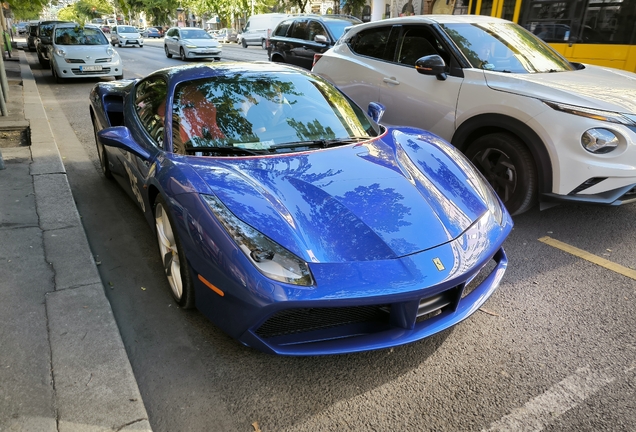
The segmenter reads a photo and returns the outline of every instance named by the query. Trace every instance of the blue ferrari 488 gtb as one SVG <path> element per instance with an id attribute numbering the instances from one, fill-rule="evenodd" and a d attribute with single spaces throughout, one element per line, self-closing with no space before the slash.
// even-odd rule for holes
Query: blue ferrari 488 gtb
<path id="1" fill-rule="evenodd" d="M 106 177 L 116 179 L 138 204 L 157 235 L 160 255 L 174 299 L 182 308 L 196 307 L 218 326 L 244 344 L 266 352 L 288 355 L 324 355 L 384 348 L 417 341 L 455 325 L 475 312 L 498 287 L 508 263 L 502 245 L 512 228 L 511 218 L 493 190 L 466 158 L 444 140 L 422 129 L 381 126 L 382 105 L 371 103 L 367 113 L 325 80 L 306 71 L 275 63 L 224 63 L 186 65 L 160 70 L 140 80 L 97 83 L 90 95 L 90 108 L 102 170 Z"/>

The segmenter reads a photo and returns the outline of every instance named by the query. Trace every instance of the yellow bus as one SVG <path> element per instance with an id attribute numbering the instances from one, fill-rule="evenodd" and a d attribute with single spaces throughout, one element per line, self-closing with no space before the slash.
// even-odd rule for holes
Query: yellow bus
<path id="1" fill-rule="evenodd" d="M 495 16 L 516 22 L 540 37 L 571 61 L 612 67 L 636 72 L 636 0 L 456 0 L 451 12 L 456 14 L 465 13 Z M 435 3 L 448 3 L 453 0 L 436 0 Z"/>

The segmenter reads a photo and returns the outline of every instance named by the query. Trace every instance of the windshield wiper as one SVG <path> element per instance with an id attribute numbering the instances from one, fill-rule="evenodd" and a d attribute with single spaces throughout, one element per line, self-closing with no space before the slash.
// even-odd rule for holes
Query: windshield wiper
<path id="1" fill-rule="evenodd" d="M 208 152 L 215 153 L 223 155 L 259 155 L 265 153 L 261 150 L 252 150 L 244 148 L 238 147 L 186 147 L 185 151 L 189 154 L 200 152 Z"/>
<path id="2" fill-rule="evenodd" d="M 350 144 L 365 141 L 374 138 L 369 136 L 367 137 L 350 137 L 334 139 L 326 139 L 292 142 L 270 146 L 269 149 L 271 151 L 282 149 L 290 149 L 306 147 L 313 147 L 326 148 L 338 145 Z"/>

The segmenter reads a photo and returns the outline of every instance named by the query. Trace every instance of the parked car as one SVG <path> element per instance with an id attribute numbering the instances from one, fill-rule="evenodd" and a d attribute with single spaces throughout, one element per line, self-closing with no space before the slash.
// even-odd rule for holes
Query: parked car
<path id="1" fill-rule="evenodd" d="M 26 22 L 19 22 L 16 27 L 17 34 L 19 35 L 23 35 L 27 33 L 28 29 L 28 23 Z"/>
<path id="2" fill-rule="evenodd" d="M 519 214 L 529 209 L 537 202 L 580 202 L 615 205 L 636 201 L 636 75 L 626 71 L 569 62 L 541 40 L 512 22 L 485 16 L 427 15 L 384 20 L 355 26 L 329 51 L 318 60 L 312 70 L 327 78 L 359 104 L 377 100 L 387 107 L 386 121 L 391 124 L 404 124 L 428 129 L 450 142 L 465 153 L 491 183 L 512 214 Z"/>
<path id="3" fill-rule="evenodd" d="M 204 30 L 199 28 L 189 27 L 174 27 L 168 30 L 164 38 L 164 49 L 167 57 L 170 58 L 174 55 L 178 55 L 183 60 L 197 58 L 214 58 L 216 61 L 221 59 L 222 49 L 218 41 Z"/>
<path id="4" fill-rule="evenodd" d="M 453 326 L 474 313 L 496 289 L 508 264 L 502 245 L 512 228 L 511 218 L 490 186 L 461 153 L 438 137 L 421 129 L 378 126 L 382 106 L 371 104 L 372 118 L 326 81 L 299 68 L 280 64 L 227 62 L 166 68 L 124 85 L 97 83 L 90 95 L 90 109 L 103 174 L 117 181 L 139 206 L 157 237 L 160 259 L 174 300 L 182 308 L 196 307 L 231 336 L 258 350 L 287 355 L 313 355 L 343 353 L 390 347 L 416 341 Z"/>
<path id="5" fill-rule="evenodd" d="M 232 29 L 228 28 L 224 28 L 217 31 L 217 32 L 214 36 L 219 42 L 224 43 L 236 42 L 237 40 L 237 32 Z"/>
<path id="6" fill-rule="evenodd" d="M 143 48 L 144 39 L 134 26 L 127 25 L 119 25 L 111 27 L 110 36 L 111 42 L 113 46 L 127 47 L 128 46 L 138 46 L 141 48 Z"/>
<path id="7" fill-rule="evenodd" d="M 82 28 L 77 23 L 63 23 L 54 26 L 52 34 L 52 43 L 49 48 L 50 65 L 53 77 L 59 82 L 63 82 L 68 78 L 99 77 L 113 77 L 117 79 L 123 79 L 123 63 L 118 53 L 113 48 L 99 27 L 86 25 Z"/>
<path id="8" fill-rule="evenodd" d="M 243 29 L 240 36 L 240 42 L 243 47 L 246 48 L 251 45 L 261 46 L 263 49 L 267 49 L 267 41 L 273 31 L 280 22 L 285 19 L 293 16 L 294 15 L 279 13 L 269 13 L 267 14 L 259 14 L 250 16 Z"/>
<path id="9" fill-rule="evenodd" d="M 270 61 L 287 63 L 311 69 L 314 62 L 314 55 L 323 53 L 333 46 L 338 39 L 342 36 L 347 28 L 363 22 L 355 17 L 331 15 L 302 15 L 285 20 L 278 24 L 269 39 L 268 50 L 268 56 Z"/>
<path id="10" fill-rule="evenodd" d="M 68 21 L 50 20 L 48 21 L 42 21 L 38 24 L 37 31 L 37 35 L 35 39 L 35 44 L 38 60 L 42 68 L 48 69 L 50 68 L 49 55 L 49 49 L 51 45 L 51 37 L 54 26 L 59 23 L 64 23 Z"/>
<path id="11" fill-rule="evenodd" d="M 37 37 L 37 33 L 39 22 L 40 21 L 31 21 L 28 26 L 27 29 L 27 49 L 30 51 L 36 51 L 35 41 Z"/>
<path id="12" fill-rule="evenodd" d="M 158 28 L 152 27 L 150 27 L 146 29 L 142 35 L 143 37 L 148 38 L 161 38 L 162 36 L 157 29 Z"/>

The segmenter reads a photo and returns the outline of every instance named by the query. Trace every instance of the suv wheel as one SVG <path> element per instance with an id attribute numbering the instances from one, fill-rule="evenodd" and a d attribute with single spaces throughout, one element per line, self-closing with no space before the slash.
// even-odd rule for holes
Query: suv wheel
<path id="1" fill-rule="evenodd" d="M 508 133 L 492 133 L 480 137 L 473 141 L 466 150 L 465 154 L 484 176 L 493 188 L 512 215 L 520 214 L 528 210 L 535 204 L 537 192 L 537 172 L 533 157 L 523 142 L 513 135 Z"/>
<path id="2" fill-rule="evenodd" d="M 164 45 L 165 55 L 166 53 L 167 58 L 172 58 L 172 54 L 170 53 L 168 48 L 167 45 Z"/>
<path id="3" fill-rule="evenodd" d="M 242 39 L 242 43 L 241 41 L 243 48 L 247 48 L 248 45 L 247 44 L 245 40 L 246 39 Z"/>
<path id="4" fill-rule="evenodd" d="M 267 49 L 267 42 L 264 38 L 262 41 L 262 49 L 265 50 Z"/>

